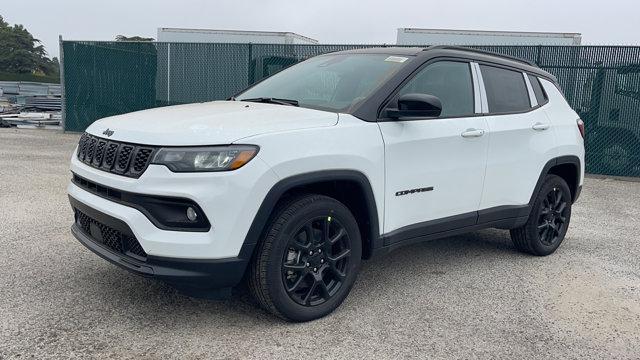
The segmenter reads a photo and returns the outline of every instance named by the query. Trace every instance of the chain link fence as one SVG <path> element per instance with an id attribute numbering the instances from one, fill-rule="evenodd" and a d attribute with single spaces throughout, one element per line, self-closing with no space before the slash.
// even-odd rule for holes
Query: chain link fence
<path id="1" fill-rule="evenodd" d="M 66 131 L 82 131 L 94 121 L 104 117 L 160 106 L 225 99 L 252 84 L 303 59 L 329 52 L 381 45 L 297 45 L 197 43 L 105 42 L 62 41 L 65 113 L 64 124 Z M 612 46 L 483 46 L 476 48 L 530 60 L 556 76 L 570 104 L 586 123 L 587 173 L 640 177 L 640 47 Z"/>

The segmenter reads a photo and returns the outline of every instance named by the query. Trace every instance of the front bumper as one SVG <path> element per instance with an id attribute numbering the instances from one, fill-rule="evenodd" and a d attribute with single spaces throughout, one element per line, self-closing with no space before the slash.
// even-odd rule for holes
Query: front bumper
<path id="1" fill-rule="evenodd" d="M 148 255 L 144 258 L 132 256 L 116 251 L 104 245 L 90 233 L 83 230 L 82 226 L 77 219 L 71 229 L 72 234 L 86 247 L 104 259 L 122 268 L 139 275 L 156 278 L 184 291 L 192 294 L 200 290 L 204 291 L 213 289 L 230 288 L 238 284 L 242 279 L 253 250 L 254 244 L 244 244 L 238 256 L 230 258 L 208 260 L 198 259 L 181 259 Z M 103 225 L 129 236 L 134 236 L 129 227 L 122 221 L 101 212 L 69 196 L 70 202 L 76 213 L 79 211 Z"/>
<path id="2" fill-rule="evenodd" d="M 139 179 L 134 179 L 110 173 L 90 167 L 73 156 L 71 162 L 71 171 L 78 176 L 99 185 L 119 191 L 142 196 L 157 196 L 186 199 L 195 202 L 205 214 L 211 225 L 208 231 L 192 232 L 158 227 L 151 219 L 138 209 L 127 204 L 97 195 L 71 182 L 67 188 L 69 196 L 107 215 L 122 221 L 127 224 L 146 253 L 153 256 L 165 258 L 196 259 L 206 260 L 231 258 L 239 255 L 252 223 L 262 201 L 279 178 L 258 156 L 245 166 L 235 171 L 206 173 L 173 173 L 164 166 L 150 165 Z"/>

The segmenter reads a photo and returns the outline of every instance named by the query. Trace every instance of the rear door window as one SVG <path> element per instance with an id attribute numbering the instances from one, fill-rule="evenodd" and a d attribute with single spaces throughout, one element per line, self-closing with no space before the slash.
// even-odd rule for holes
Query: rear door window
<path id="1" fill-rule="evenodd" d="M 486 65 L 480 65 L 481 70 L 487 96 L 487 100 L 490 113 L 504 113 L 525 111 L 531 108 L 529 96 L 524 78 L 522 72 Z"/>

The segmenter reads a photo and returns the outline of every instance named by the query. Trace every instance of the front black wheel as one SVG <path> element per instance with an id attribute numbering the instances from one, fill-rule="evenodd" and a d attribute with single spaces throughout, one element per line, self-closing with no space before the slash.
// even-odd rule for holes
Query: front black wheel
<path id="1" fill-rule="evenodd" d="M 249 277 L 249 288 L 261 306 L 279 317 L 292 321 L 308 321 L 327 315 L 340 305 L 348 294 L 355 281 L 360 267 L 362 247 L 357 222 L 347 207 L 335 199 L 320 195 L 304 195 L 290 199 L 279 206 L 259 247 L 258 252 L 251 266 Z"/>
<path id="2" fill-rule="evenodd" d="M 561 177 L 554 175 L 547 175 L 537 195 L 530 213 L 528 221 L 521 227 L 516 229 L 512 229 L 510 233 L 514 245 L 521 251 L 540 256 L 545 256 L 554 252 L 560 245 L 564 239 L 568 228 L 571 215 L 572 196 L 569 188 L 566 182 Z"/>

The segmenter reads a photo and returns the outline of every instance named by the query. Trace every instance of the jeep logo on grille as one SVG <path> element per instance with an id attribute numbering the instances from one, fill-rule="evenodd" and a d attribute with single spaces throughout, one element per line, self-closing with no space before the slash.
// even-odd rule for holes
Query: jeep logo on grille
<path id="1" fill-rule="evenodd" d="M 112 136 L 114 133 L 114 131 L 113 131 L 108 128 L 101 134 L 108 136 L 106 137 L 108 137 Z"/>

